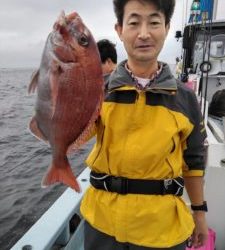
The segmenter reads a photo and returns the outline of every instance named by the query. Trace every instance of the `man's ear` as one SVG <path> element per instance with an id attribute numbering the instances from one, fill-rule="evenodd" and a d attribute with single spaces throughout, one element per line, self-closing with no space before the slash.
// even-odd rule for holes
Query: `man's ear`
<path id="1" fill-rule="evenodd" d="M 169 22 L 166 26 L 166 36 L 167 36 L 170 29 L 170 24 Z"/>
<path id="2" fill-rule="evenodd" d="M 106 61 L 108 64 L 111 64 L 112 62 L 111 58 L 107 58 Z"/>
<path id="3" fill-rule="evenodd" d="M 122 37 L 122 26 L 117 23 L 116 23 L 114 27 L 116 32 L 117 32 L 118 35 L 121 41 L 123 40 Z"/>

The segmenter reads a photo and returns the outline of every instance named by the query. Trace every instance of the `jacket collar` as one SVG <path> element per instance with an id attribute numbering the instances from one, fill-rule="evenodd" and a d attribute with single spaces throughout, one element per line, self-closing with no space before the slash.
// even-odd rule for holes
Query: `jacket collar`
<path id="1" fill-rule="evenodd" d="M 177 88 L 177 84 L 176 80 L 172 74 L 169 67 L 166 63 L 161 62 L 162 66 L 162 70 L 160 74 L 156 77 L 154 81 L 146 90 L 147 91 L 158 93 L 166 94 L 170 94 L 176 92 Z M 134 89 L 136 85 L 135 81 L 127 70 L 126 71 L 125 65 L 126 61 L 122 61 L 117 67 L 115 71 L 111 74 L 108 80 L 108 90 L 111 91 L 121 88 L 124 89 Z"/>

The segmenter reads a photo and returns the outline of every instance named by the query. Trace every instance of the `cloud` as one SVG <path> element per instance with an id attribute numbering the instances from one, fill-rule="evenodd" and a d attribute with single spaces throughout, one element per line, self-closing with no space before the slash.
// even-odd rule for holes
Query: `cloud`
<path id="1" fill-rule="evenodd" d="M 121 42 L 120 42 L 114 29 L 114 25 L 116 21 L 113 11 L 112 0 L 46 0 L 6 0 L 1 2 L 0 17 L 1 28 L 0 31 L 0 54 L 1 56 L 0 67 L 38 67 L 44 46 L 48 33 L 52 30 L 52 26 L 62 10 L 65 10 L 66 13 L 70 13 L 74 11 L 78 12 L 87 26 L 92 32 L 96 40 L 103 38 L 108 38 L 118 45 L 117 46 L 119 60 L 124 59 L 126 55 Z M 177 0 L 177 8 L 174 17 L 172 21 L 170 33 L 166 42 L 164 49 L 161 54 L 164 59 L 168 58 L 168 53 L 173 59 L 181 53 L 176 48 L 174 35 L 176 29 L 182 29 L 182 11 L 178 11 L 181 9 L 183 0 Z"/>

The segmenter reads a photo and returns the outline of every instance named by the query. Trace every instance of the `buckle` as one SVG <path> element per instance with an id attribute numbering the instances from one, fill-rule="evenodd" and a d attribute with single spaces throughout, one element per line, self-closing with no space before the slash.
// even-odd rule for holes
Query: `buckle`
<path id="1" fill-rule="evenodd" d="M 119 177 L 111 176 L 107 174 L 95 174 L 91 172 L 90 176 L 91 180 L 95 181 L 94 187 L 99 186 L 99 188 L 102 187 L 102 189 L 107 191 L 110 192 L 115 192 L 121 194 L 127 194 L 128 192 L 128 179 L 123 177 Z"/>
<path id="2" fill-rule="evenodd" d="M 173 181 L 173 179 L 164 179 L 164 186 L 165 190 L 168 190 L 169 186 L 172 185 Z"/>
<path id="3" fill-rule="evenodd" d="M 184 181 L 183 177 L 180 176 L 174 179 L 173 180 L 174 184 L 175 183 L 177 187 L 177 193 L 176 191 L 175 195 L 180 196 L 184 195 L 183 194 L 184 185 Z"/>
<path id="4" fill-rule="evenodd" d="M 128 179 L 126 178 L 120 177 L 116 177 L 112 176 L 110 181 L 110 189 L 108 189 L 112 192 L 114 192 L 125 195 L 126 194 L 128 193 Z"/>
<path id="5" fill-rule="evenodd" d="M 180 176 L 174 179 L 164 179 L 164 192 L 162 193 L 167 194 L 173 194 L 177 196 L 182 196 L 183 192 L 184 185 L 184 181 L 182 177 Z"/>
<path id="6" fill-rule="evenodd" d="M 90 177 L 91 179 L 99 181 L 103 181 L 103 185 L 105 190 L 108 191 L 109 191 L 107 185 L 106 179 L 109 177 L 111 177 L 107 174 L 103 175 L 99 174 L 99 176 L 96 175 L 94 176 L 91 171 Z"/>

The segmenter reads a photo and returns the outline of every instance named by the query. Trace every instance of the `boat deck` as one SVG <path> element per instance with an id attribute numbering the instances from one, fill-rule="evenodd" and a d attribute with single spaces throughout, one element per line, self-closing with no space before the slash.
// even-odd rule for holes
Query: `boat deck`
<path id="1" fill-rule="evenodd" d="M 69 232 L 71 231 L 70 222 L 74 215 L 80 215 L 79 210 L 82 197 L 89 185 L 89 175 L 90 171 L 87 167 L 80 175 L 77 180 L 81 183 L 82 193 L 77 193 L 73 190 L 71 188 L 67 188 L 66 190 L 60 197 L 43 215 L 30 229 L 10 250 L 42 250 L 59 249 L 70 250 L 74 249 L 79 250 L 83 250 L 83 221 L 80 222 L 74 233 Z"/>

